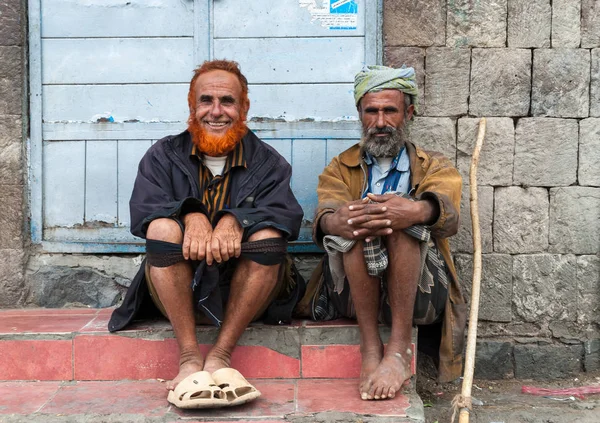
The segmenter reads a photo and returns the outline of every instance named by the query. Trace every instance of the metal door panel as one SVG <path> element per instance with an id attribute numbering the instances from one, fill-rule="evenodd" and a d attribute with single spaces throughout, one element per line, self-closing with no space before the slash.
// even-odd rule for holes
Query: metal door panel
<path id="1" fill-rule="evenodd" d="M 99 228 L 112 226 L 116 224 L 117 220 L 117 141 L 86 141 L 85 210 L 84 225 L 89 228 Z"/>
<path id="2" fill-rule="evenodd" d="M 355 73 L 364 63 L 365 49 L 363 37 L 320 37 L 318 38 L 272 38 L 250 39 L 215 39 L 214 44 L 215 58 L 225 58 L 238 61 L 249 82 L 253 84 L 262 83 L 270 84 L 277 83 L 314 83 L 353 82 Z"/>
<path id="3" fill-rule="evenodd" d="M 193 60 L 193 38 L 112 38 L 106 39 L 88 38 L 86 39 L 42 39 L 42 71 L 44 84 L 90 84 L 113 83 L 160 83 L 189 82 L 194 65 Z"/>
<path id="4" fill-rule="evenodd" d="M 44 197 L 44 227 L 64 226 L 71 227 L 84 224 L 84 218 L 85 168 L 85 141 L 67 141 L 63 142 L 50 142 L 44 143 L 43 169 Z"/>
<path id="5" fill-rule="evenodd" d="M 43 116 L 44 122 L 97 122 L 106 119 L 118 122 L 175 122 L 186 121 L 189 112 L 186 99 L 189 86 L 189 82 L 179 84 L 139 84 L 117 85 L 47 85 L 43 87 Z"/>
<path id="6" fill-rule="evenodd" d="M 43 0 L 41 3 L 42 25 L 42 37 L 62 38 L 85 37 L 134 37 L 155 36 L 159 34 L 163 36 L 193 36 L 193 1 L 157 0 L 87 0 L 83 1 L 65 0 Z"/>
<path id="7" fill-rule="evenodd" d="M 215 38 L 233 38 L 290 37 L 323 36 L 330 36 L 332 31 L 323 25 L 322 21 L 317 18 L 313 8 L 307 7 L 310 2 L 295 0 L 256 0 L 237 2 L 235 7 L 231 7 L 231 1 L 214 1 L 215 29 L 214 34 Z M 357 24 L 355 30 L 348 30 L 338 31 L 338 36 L 350 36 L 365 35 L 365 9 L 359 5 L 356 18 Z M 330 1 L 317 0 L 312 3 L 319 9 L 330 7 Z M 249 19 L 240 19 L 241 16 L 250 17 Z"/>

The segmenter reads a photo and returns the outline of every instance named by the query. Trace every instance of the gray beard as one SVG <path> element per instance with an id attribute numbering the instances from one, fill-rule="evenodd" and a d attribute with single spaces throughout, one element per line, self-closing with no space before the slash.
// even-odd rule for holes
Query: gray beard
<path id="1" fill-rule="evenodd" d="M 395 157 L 400 151 L 408 139 L 408 132 L 405 124 L 402 127 L 398 129 L 390 127 L 382 128 L 384 129 L 372 128 L 367 130 L 363 130 L 363 134 L 359 143 L 360 147 L 366 152 L 375 157 Z M 375 135 L 382 133 L 388 134 L 384 137 L 378 137 Z"/>

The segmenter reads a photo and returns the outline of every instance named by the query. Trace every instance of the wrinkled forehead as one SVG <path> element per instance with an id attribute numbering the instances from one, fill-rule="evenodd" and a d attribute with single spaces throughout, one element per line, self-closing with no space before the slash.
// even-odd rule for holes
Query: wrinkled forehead
<path id="1" fill-rule="evenodd" d="M 393 89 L 384 89 L 384 90 L 366 93 L 360 101 L 360 106 L 363 110 L 368 107 L 377 107 L 377 108 L 393 106 L 403 110 L 404 106 L 404 93 L 401 91 Z"/>
<path id="2" fill-rule="evenodd" d="M 240 100 L 242 93 L 242 86 L 236 75 L 223 70 L 213 70 L 200 75 L 196 80 L 194 89 L 197 98 L 203 95 L 218 96 L 230 95 Z"/>

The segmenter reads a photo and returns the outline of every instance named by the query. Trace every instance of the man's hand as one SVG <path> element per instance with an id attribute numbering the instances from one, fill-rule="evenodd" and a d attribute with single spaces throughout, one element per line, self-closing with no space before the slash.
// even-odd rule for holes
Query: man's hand
<path id="1" fill-rule="evenodd" d="M 370 193 L 368 197 L 373 203 L 369 204 L 372 211 L 352 219 L 353 223 L 362 227 L 370 228 L 372 226 L 385 221 L 385 227 L 390 228 L 394 231 L 398 231 L 417 224 L 424 224 L 436 219 L 438 212 L 433 202 L 427 200 L 421 201 L 414 201 L 392 194 L 375 195 Z"/>
<path id="2" fill-rule="evenodd" d="M 213 260 L 220 263 L 234 257 L 239 257 L 241 253 L 241 244 L 243 233 L 243 229 L 233 214 L 227 213 L 220 219 L 213 232 L 211 241 L 208 245 L 206 257 L 207 264 L 211 265 Z"/>
<path id="3" fill-rule="evenodd" d="M 211 239 L 213 231 L 212 227 L 207 217 L 201 213 L 190 213 L 185 215 L 183 219 L 185 228 L 182 250 L 184 258 L 187 260 L 202 260 L 206 257 L 207 243 L 209 243 Z"/>
<path id="4" fill-rule="evenodd" d="M 391 234 L 392 230 L 388 228 L 388 223 L 386 219 L 381 220 L 382 206 L 368 203 L 368 198 L 349 202 L 345 205 L 334 212 L 323 216 L 320 223 L 321 227 L 326 234 L 337 235 L 347 239 L 359 240 L 364 239 L 370 236 L 379 236 Z"/>
<path id="5" fill-rule="evenodd" d="M 377 195 L 369 193 L 366 198 L 362 200 L 351 202 L 334 213 L 324 216 L 321 225 L 325 233 L 337 235 L 349 239 L 370 241 L 374 236 L 384 236 L 417 224 L 423 224 L 432 220 L 437 216 L 437 208 L 430 201 L 414 201 L 392 194 Z"/>

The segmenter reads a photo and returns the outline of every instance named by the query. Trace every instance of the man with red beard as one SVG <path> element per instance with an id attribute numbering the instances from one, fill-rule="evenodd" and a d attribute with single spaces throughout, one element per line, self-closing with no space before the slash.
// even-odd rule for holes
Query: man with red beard
<path id="1" fill-rule="evenodd" d="M 296 299 L 302 295 L 303 284 L 290 277 L 290 262 L 286 253 L 287 241 L 297 239 L 303 213 L 290 188 L 291 167 L 281 156 L 246 127 L 245 121 L 250 106 L 247 81 L 234 61 L 218 60 L 205 63 L 194 71 L 188 96 L 190 113 L 187 132 L 161 139 L 151 147 L 141 160 L 130 203 L 132 234 L 146 239 L 147 258 L 131 285 L 123 304 L 114 312 L 109 325 L 110 332 L 122 329 L 136 317 L 147 315 L 153 304 L 172 324 L 179 348 L 179 374 L 167 384 L 169 401 L 181 408 L 216 407 L 239 404 L 256 398 L 260 393 L 246 381 L 240 373 L 230 368 L 232 351 L 248 324 L 262 316 L 276 322 L 289 320 Z M 199 350 L 195 329 L 196 323 L 212 323 L 220 327 L 216 343 L 204 357 Z M 279 307 L 270 306 L 276 299 Z"/>
<path id="2" fill-rule="evenodd" d="M 328 252 L 322 264 L 314 271 L 309 290 L 321 283 L 322 290 L 316 289 L 316 305 L 322 319 L 344 316 L 357 319 L 360 331 L 362 364 L 358 391 L 363 400 L 393 398 L 406 380 L 411 377 L 411 336 L 413 323 L 419 325 L 419 348 L 426 347 L 439 365 L 439 377 L 444 382 L 460 377 L 464 341 L 465 305 L 451 257 L 447 238 L 457 232 L 461 192 L 461 177 L 450 161 L 438 153 L 425 151 L 408 141 L 406 126 L 415 111 L 417 92 L 414 70 L 410 68 L 395 69 L 382 66 L 368 66 L 355 77 L 355 100 L 363 130 L 360 142 L 334 158 L 319 177 L 317 213 L 313 225 L 313 239 Z M 378 327 L 380 322 L 391 325 L 390 337 L 384 350 Z"/>

